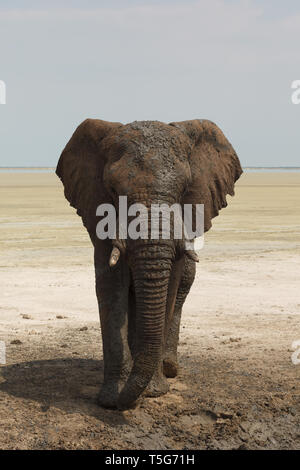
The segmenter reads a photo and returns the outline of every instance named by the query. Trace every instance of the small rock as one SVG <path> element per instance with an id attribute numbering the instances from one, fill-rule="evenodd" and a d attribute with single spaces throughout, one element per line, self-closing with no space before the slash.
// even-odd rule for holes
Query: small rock
<path id="1" fill-rule="evenodd" d="M 289 407 L 289 411 L 292 416 L 296 416 L 297 414 L 297 412 L 295 408 L 293 407 Z"/>
<path id="2" fill-rule="evenodd" d="M 248 450 L 249 449 L 247 445 L 244 443 L 240 445 L 237 449 L 238 450 Z"/>
<path id="3" fill-rule="evenodd" d="M 12 340 L 10 343 L 10 344 L 19 345 L 23 343 L 18 339 L 14 339 L 16 340 Z"/>
<path id="4" fill-rule="evenodd" d="M 220 412 L 219 414 L 220 418 L 227 419 L 231 419 L 235 416 L 231 413 L 225 412 Z"/>
<path id="5" fill-rule="evenodd" d="M 188 387 L 185 384 L 179 382 L 172 384 L 171 389 L 172 390 L 179 391 L 179 392 L 187 390 Z"/>
<path id="6" fill-rule="evenodd" d="M 81 331 L 87 331 L 88 329 L 88 327 L 86 326 L 82 327 L 78 330 Z"/>
<path id="7" fill-rule="evenodd" d="M 249 431 L 249 424 L 247 422 L 243 422 L 239 424 L 239 425 L 243 432 L 248 433 Z"/>
<path id="8" fill-rule="evenodd" d="M 41 411 L 43 412 L 47 412 L 50 408 L 50 406 L 48 405 L 41 405 Z"/>
<path id="9" fill-rule="evenodd" d="M 21 315 L 23 319 L 31 319 L 33 318 L 29 315 L 27 314 L 23 314 Z"/>

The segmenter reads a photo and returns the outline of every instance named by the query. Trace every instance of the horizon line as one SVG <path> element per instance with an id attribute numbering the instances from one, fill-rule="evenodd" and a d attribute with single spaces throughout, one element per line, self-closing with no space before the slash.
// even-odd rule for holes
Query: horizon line
<path id="1" fill-rule="evenodd" d="M 300 166 L 267 166 L 263 165 L 265 166 L 242 166 L 243 169 L 300 169 Z M 54 169 L 57 167 L 55 166 L 0 166 L 0 169 Z"/>

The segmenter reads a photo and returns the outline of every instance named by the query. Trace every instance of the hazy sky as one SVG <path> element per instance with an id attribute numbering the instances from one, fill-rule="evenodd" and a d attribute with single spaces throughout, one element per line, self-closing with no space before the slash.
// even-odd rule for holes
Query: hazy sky
<path id="1" fill-rule="evenodd" d="M 300 78 L 300 0 L 158 0 L 149 0 L 17 1 L 0 1 L 0 80 L 5 81 L 7 88 L 7 105 L 0 105 L 0 166 L 55 166 L 62 149 L 78 124 L 87 117 L 113 121 L 130 122 L 134 120 L 160 120 L 166 122 L 198 118 L 211 119 L 219 125 L 236 149 L 244 166 L 289 165 L 300 166 L 300 141 L 299 136 L 300 106 L 291 103 L 291 82 Z"/>

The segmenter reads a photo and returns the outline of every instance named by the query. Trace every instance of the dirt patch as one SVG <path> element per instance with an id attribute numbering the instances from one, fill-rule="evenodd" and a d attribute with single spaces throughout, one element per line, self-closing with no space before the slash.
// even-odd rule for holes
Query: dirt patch
<path id="1" fill-rule="evenodd" d="M 298 378 L 295 373 L 295 366 L 286 367 L 287 352 L 278 349 L 272 352 L 272 360 L 267 364 L 259 357 L 249 357 L 248 343 L 234 351 L 221 346 L 212 350 L 206 347 L 198 354 L 190 339 L 186 337 L 186 344 L 180 347 L 181 369 L 179 377 L 170 381 L 170 393 L 160 398 L 143 398 L 136 409 L 122 412 L 98 408 L 96 398 L 103 376 L 103 364 L 101 358 L 100 333 L 97 324 L 90 324 L 86 341 L 82 341 L 82 332 L 76 328 L 55 329 L 51 334 L 44 334 L 34 343 L 29 336 L 22 338 L 23 345 L 8 345 L 8 351 L 12 364 L 1 368 L 0 399 L 0 413 L 1 425 L 0 448 L 60 449 L 223 449 L 300 448 L 300 433 L 299 422 L 300 402 Z M 207 338 L 205 342 L 213 342 Z"/>

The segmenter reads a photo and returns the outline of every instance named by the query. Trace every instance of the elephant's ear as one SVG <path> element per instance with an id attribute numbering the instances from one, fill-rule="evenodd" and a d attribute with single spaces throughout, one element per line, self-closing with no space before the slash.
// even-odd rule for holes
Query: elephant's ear
<path id="1" fill-rule="evenodd" d="M 227 206 L 226 195 L 234 196 L 234 184 L 243 172 L 238 158 L 233 148 L 219 128 L 213 122 L 206 120 L 192 120 L 170 124 L 181 130 L 184 134 L 188 136 L 191 142 L 190 166 L 191 170 L 192 181 L 184 198 L 183 204 L 204 204 L 204 232 L 211 228 L 211 219 L 219 214 L 219 210 Z M 193 221 L 193 226 L 195 225 L 195 221 Z"/>
<path id="2" fill-rule="evenodd" d="M 70 140 L 67 144 L 61 155 L 56 169 L 56 173 L 61 180 L 64 186 L 64 193 L 71 206 L 77 210 L 77 214 L 82 217 L 83 224 L 87 229 L 93 242 L 96 232 L 96 208 L 102 203 L 107 201 L 107 195 L 103 183 L 103 173 L 105 162 L 105 149 L 102 144 L 104 139 L 115 129 L 123 125 L 119 123 L 113 123 L 100 120 L 87 119 L 78 126 Z"/>

